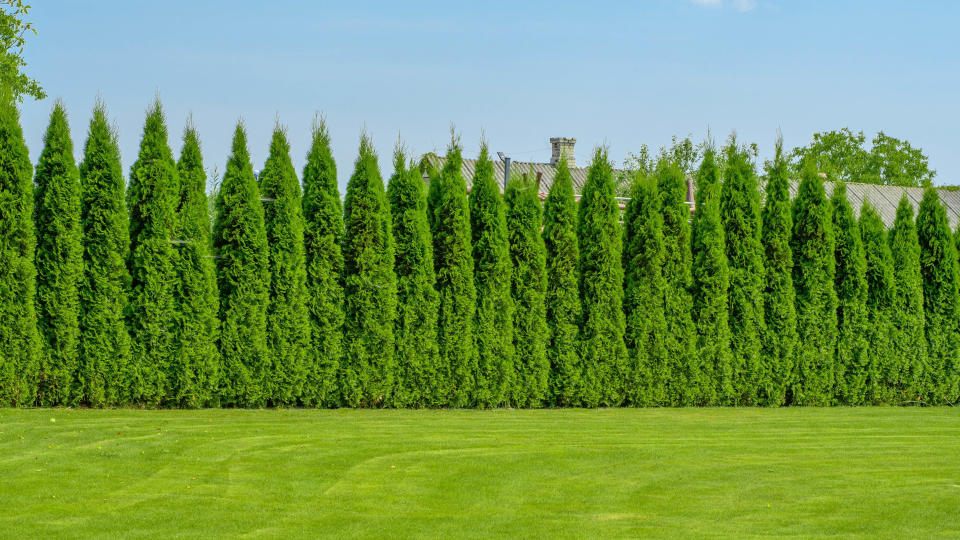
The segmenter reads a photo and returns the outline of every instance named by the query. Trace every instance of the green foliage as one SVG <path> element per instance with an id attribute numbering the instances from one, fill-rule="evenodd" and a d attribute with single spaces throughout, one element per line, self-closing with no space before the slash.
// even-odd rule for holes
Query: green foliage
<path id="1" fill-rule="evenodd" d="M 625 343 L 629 353 L 625 376 L 627 402 L 634 406 L 668 405 L 673 401 L 667 389 L 676 386 L 672 380 L 683 373 L 674 373 L 674 364 L 665 347 L 668 329 L 664 311 L 666 284 L 663 274 L 664 253 L 663 220 L 655 178 L 638 174 L 626 208 L 622 260 L 624 280 Z"/>
<path id="2" fill-rule="evenodd" d="M 808 159 L 813 160 L 818 171 L 827 174 L 828 179 L 836 181 L 849 181 L 876 184 L 906 186 L 930 186 L 937 172 L 929 168 L 928 159 L 921 149 L 912 147 L 909 142 L 900 140 L 880 132 L 872 141 L 872 148 L 868 151 L 865 147 L 866 140 L 862 131 L 854 133 L 848 127 L 840 130 L 814 134 L 812 143 L 794 150 L 794 168 L 798 173 L 803 162 Z"/>
<path id="3" fill-rule="evenodd" d="M 797 345 L 797 323 L 793 277 L 793 256 L 790 243 L 793 226 L 789 188 L 787 162 L 782 150 L 782 141 L 778 140 L 774 159 L 767 168 L 764 206 L 762 212 L 762 226 L 761 239 L 765 261 L 763 290 L 765 331 L 763 338 L 762 371 L 770 376 L 759 387 L 759 403 L 778 407 L 786 402 L 786 389 L 790 386 L 794 363 L 794 352 Z"/>
<path id="4" fill-rule="evenodd" d="M 271 397 L 265 385 L 271 363 L 267 335 L 266 315 L 270 291 L 269 253 L 261 197 L 249 158 L 246 133 L 242 124 L 237 124 L 233 138 L 232 150 L 216 201 L 217 212 L 213 230 L 213 246 L 216 253 L 218 284 L 220 294 L 221 354 L 220 398 L 223 405 L 253 407 L 265 405 Z"/>
<path id="5" fill-rule="evenodd" d="M 336 165 L 330 147 L 330 136 L 323 119 L 318 119 L 313 125 L 311 146 L 303 173 L 303 210 L 305 222 L 304 235 L 306 262 L 306 284 L 311 330 L 311 345 L 306 368 L 306 380 L 301 399 L 304 405 L 326 407 L 336 406 L 341 403 L 339 384 L 340 365 L 343 358 L 343 258 L 341 248 L 343 233 L 343 217 L 337 181 Z"/>
<path id="6" fill-rule="evenodd" d="M 869 202 L 865 201 L 860 213 L 859 225 L 865 259 L 866 305 L 868 317 L 868 325 L 864 334 L 866 342 L 866 363 L 868 376 L 865 386 L 865 402 L 875 404 L 892 403 L 899 398 L 893 393 L 899 373 L 894 368 L 898 361 L 893 350 L 893 342 L 894 336 L 892 323 L 895 286 L 892 256 L 885 228 L 879 214 Z"/>
<path id="7" fill-rule="evenodd" d="M 34 219 L 36 231 L 36 259 L 37 282 L 36 295 L 38 328 L 44 347 L 38 381 L 38 402 L 41 406 L 76 405 L 82 397 L 78 382 L 79 368 L 78 350 L 80 329 L 79 324 L 80 307 L 78 290 L 83 271 L 79 173 L 75 163 L 66 112 L 59 100 L 53 108 L 44 140 L 44 147 L 36 167 Z"/>
<path id="8" fill-rule="evenodd" d="M 176 238 L 174 242 L 179 256 L 175 261 L 177 277 L 176 290 L 177 314 L 176 341 L 177 351 L 171 363 L 169 401 L 181 407 L 198 407 L 216 403 L 220 361 L 217 345 L 219 334 L 219 302 L 214 261 L 210 253 L 210 223 L 206 190 L 206 174 L 204 170 L 199 138 L 195 129 L 189 125 L 184 131 L 181 155 L 177 165 L 180 182 L 177 204 Z"/>
<path id="9" fill-rule="evenodd" d="M 21 0 L 4 0 L 0 5 L 0 89 L 22 103 L 23 96 L 27 95 L 39 100 L 46 98 L 46 94 L 37 81 L 29 77 L 22 71 L 26 64 L 23 54 L 27 33 L 37 34 L 32 22 L 23 20 L 31 7 Z"/>
<path id="10" fill-rule="evenodd" d="M 33 220 L 33 205 L 32 168 L 19 121 L 19 113 L 11 100 L 0 95 L 0 319 L 3 323 L 0 327 L 0 406 L 34 405 L 41 347 L 35 309 L 35 286 L 36 273 L 34 265 L 35 239 Z"/>
<path id="11" fill-rule="evenodd" d="M 271 403 L 283 406 L 296 405 L 302 394 L 306 378 L 310 340 L 310 330 L 304 246 L 304 221 L 300 187 L 290 156 L 290 147 L 283 129 L 276 127 L 273 133 L 269 156 L 259 178 L 260 190 L 264 203 L 264 220 L 269 248 L 270 300 L 267 312 L 267 332 L 272 368 L 267 377 L 266 388 Z"/>
<path id="12" fill-rule="evenodd" d="M 432 171 L 428 196 L 428 214 L 433 240 L 437 288 L 439 296 L 438 339 L 440 362 L 438 378 L 441 383 L 435 402 L 456 407 L 471 406 L 475 401 L 478 366 L 475 348 L 474 321 L 477 298 L 474 279 L 474 265 L 471 248 L 471 219 L 464 180 L 462 174 L 462 150 L 458 139 L 453 137 L 441 172 Z"/>
<path id="13" fill-rule="evenodd" d="M 507 206 L 507 228 L 509 235 L 509 251 L 513 268 L 511 289 L 516 308 L 513 333 L 517 378 L 513 400 L 517 405 L 527 407 L 539 407 L 544 405 L 548 397 L 550 367 L 546 354 L 548 336 L 545 307 L 546 283 L 545 248 L 541 233 L 542 220 L 541 205 L 537 185 L 528 177 L 514 177 L 509 180 L 504 198 Z"/>
<path id="14" fill-rule="evenodd" d="M 899 203 L 894 224 L 888 235 L 890 245 L 894 279 L 894 288 L 892 313 L 893 337 L 891 355 L 895 394 L 898 402 L 919 400 L 924 398 L 926 390 L 925 384 L 927 357 L 927 341 L 925 335 L 925 322 L 923 280 L 920 267 L 920 247 L 912 206 L 905 193 Z"/>
<path id="15" fill-rule="evenodd" d="M 522 366 L 514 362 L 514 299 L 511 295 L 512 265 L 504 201 L 493 175 L 493 165 L 489 158 L 487 145 L 484 141 L 477 163 L 469 200 L 474 266 L 474 278 L 477 294 L 477 307 L 475 324 L 477 360 L 478 364 L 477 401 L 480 406 L 493 407 L 508 404 L 523 395 L 514 396 L 518 373 Z"/>
<path id="16" fill-rule="evenodd" d="M 704 382 L 698 403 L 732 405 L 737 402 L 733 384 L 733 375 L 731 363 L 728 290 L 730 281 L 723 224 L 720 214 L 720 177 L 713 148 L 707 148 L 697 174 L 697 185 L 696 204 L 692 224 L 693 285 L 692 290 L 694 320 L 697 330 L 696 347 Z"/>
<path id="17" fill-rule="evenodd" d="M 573 182 L 565 159 L 560 159 L 557 164 L 557 170 L 544 206 L 544 224 L 542 233 L 546 257 L 546 318 L 549 335 L 547 356 L 550 367 L 550 395 L 555 405 L 562 406 L 580 405 L 582 369 L 578 347 L 581 312 L 578 277 L 579 248 L 576 235 L 577 225 L 577 204 L 574 197 Z"/>
<path id="18" fill-rule="evenodd" d="M 623 305 L 622 229 L 619 223 L 619 208 L 615 198 L 615 188 L 612 168 L 606 150 L 601 148 L 595 151 L 581 197 L 577 220 L 577 235 L 580 248 L 579 270 L 580 276 L 579 286 L 583 320 L 581 328 L 583 375 L 583 404 L 588 407 L 619 405 L 624 400 L 627 352 L 624 340 L 625 323 Z"/>
<path id="19" fill-rule="evenodd" d="M 691 405 L 701 402 L 706 388 L 712 388 L 712 381 L 704 380 L 696 349 L 696 330 L 692 318 L 693 300 L 690 292 L 692 285 L 692 254 L 691 250 L 690 209 L 686 202 L 686 181 L 684 172 L 676 162 L 668 158 L 662 158 L 659 162 L 655 173 L 663 220 L 664 255 L 663 274 L 665 283 L 664 312 L 667 328 L 664 343 L 668 360 L 671 364 L 671 375 L 667 385 L 667 397 L 672 405 Z"/>
<path id="20" fill-rule="evenodd" d="M 835 397 L 840 403 L 852 405 L 863 405 L 867 398 L 867 382 L 876 378 L 877 373 L 872 372 L 866 349 L 869 320 L 866 303 L 867 299 L 866 264 L 863 246 L 858 224 L 846 196 L 846 187 L 844 183 L 836 183 L 831 199 L 833 214 L 832 223 L 835 236 L 835 289 L 837 297 L 837 349 L 835 361 Z"/>
<path id="21" fill-rule="evenodd" d="M 175 213 L 179 184 L 176 167 L 167 139 L 167 129 L 159 101 L 155 101 L 147 114 L 138 158 L 131 168 L 127 198 L 129 214 L 130 249 L 128 266 L 131 278 L 131 296 L 128 316 L 131 344 L 130 398 L 139 403 L 155 406 L 161 404 L 168 393 L 170 382 L 168 378 L 171 361 L 176 349 L 174 339 L 176 318 L 175 291 L 175 260 L 177 256 L 172 240 L 175 226 Z"/>
<path id="22" fill-rule="evenodd" d="M 422 407 L 435 405 L 433 400 L 439 386 L 437 375 L 439 356 L 437 341 L 438 296 L 434 266 L 433 251 L 427 214 L 426 192 L 423 180 L 415 167 L 407 167 L 406 157 L 399 147 L 394 155 L 394 172 L 387 187 L 387 197 L 390 202 L 395 246 L 395 270 L 397 278 L 397 315 L 395 329 L 396 380 L 393 403 L 399 407 Z"/>
<path id="23" fill-rule="evenodd" d="M 837 335 L 837 296 L 834 288 L 835 270 L 835 244 L 830 203 L 825 194 L 823 183 L 812 164 L 808 162 L 803 168 L 798 193 L 792 207 L 793 231 L 791 246 L 794 258 L 793 279 L 796 293 L 797 345 L 795 352 L 796 363 L 789 391 L 791 403 L 798 405 L 829 405 L 833 396 L 834 378 L 834 365 Z"/>
<path id="24" fill-rule="evenodd" d="M 944 208 L 934 188 L 927 188 L 919 207 L 916 223 L 920 248 L 920 268 L 922 277 L 925 319 L 925 331 L 928 347 L 926 384 L 928 401 L 938 404 L 955 402 L 958 396 L 957 368 L 960 363 L 960 335 L 958 331 L 958 300 L 958 264 L 956 248 Z"/>
<path id="25" fill-rule="evenodd" d="M 730 276 L 729 296 L 733 385 L 737 404 L 756 404 L 770 385 L 773 375 L 765 370 L 766 364 L 762 358 L 762 338 L 765 333 L 763 295 L 764 282 L 763 249 L 761 239 L 759 186 L 748 149 L 739 147 L 733 137 L 724 150 L 725 158 L 724 179 L 720 197 L 720 212 L 723 225 Z"/>
<path id="26" fill-rule="evenodd" d="M 396 368 L 394 354 L 394 327 L 396 316 L 397 281 L 394 269 L 394 251 L 390 211 L 376 155 L 369 137 L 362 135 L 355 169 L 347 187 L 344 208 L 345 233 L 343 243 L 345 311 L 344 337 L 345 357 L 342 367 L 344 402 L 351 407 L 393 405 L 393 392 Z"/>
<path id="27" fill-rule="evenodd" d="M 129 252 L 128 216 L 125 201 L 125 186 L 116 134 L 108 123 L 105 107 L 99 102 L 94 109 L 80 167 L 81 201 L 80 210 L 82 229 L 84 274 L 79 288 L 80 308 L 80 382 L 84 403 L 93 406 L 124 405 L 129 398 L 127 377 L 130 371 L 130 340 L 124 316 L 128 303 L 129 274 L 126 263 Z"/>

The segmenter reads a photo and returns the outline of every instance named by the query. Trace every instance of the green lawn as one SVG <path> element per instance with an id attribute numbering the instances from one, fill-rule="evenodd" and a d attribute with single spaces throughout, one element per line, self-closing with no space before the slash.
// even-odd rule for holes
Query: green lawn
<path id="1" fill-rule="evenodd" d="M 0 537 L 49 537 L 409 537 L 716 537 L 809 536 L 915 538 L 960 537 L 960 409 L 793 408 L 772 410 L 746 409 L 478 411 L 278 411 L 0 410 Z"/>

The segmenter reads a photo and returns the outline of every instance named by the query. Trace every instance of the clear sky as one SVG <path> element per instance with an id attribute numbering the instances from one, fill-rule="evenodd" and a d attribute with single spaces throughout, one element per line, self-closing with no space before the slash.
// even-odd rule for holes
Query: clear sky
<path id="1" fill-rule="evenodd" d="M 27 45 L 28 74 L 41 81 L 51 98 L 22 105 L 25 136 L 35 162 L 53 98 L 63 98 L 70 113 L 76 152 L 80 154 L 94 100 L 101 94 L 118 129 L 125 172 L 136 156 L 146 108 L 158 93 L 166 110 L 174 153 L 179 153 L 182 128 L 191 112 L 201 135 L 207 169 L 224 169 L 235 122 L 241 117 L 247 126 L 254 168 L 262 167 L 276 120 L 288 128 L 295 166 L 301 171 L 316 111 L 327 115 L 342 189 L 347 183 L 364 126 L 377 147 L 385 180 L 392 170 L 390 155 L 399 134 L 411 152 L 445 151 L 452 123 L 461 135 L 467 157 L 475 155 L 484 132 L 492 148 L 520 160 L 548 161 L 550 136 L 576 137 L 576 162 L 585 163 L 596 145 L 606 144 L 617 164 L 644 142 L 654 148 L 668 143 L 673 134 L 702 140 L 708 128 L 719 141 L 735 129 L 741 141 L 759 143 L 762 158 L 769 157 L 778 127 L 788 148 L 807 143 L 814 132 L 849 127 L 872 136 L 878 129 L 920 146 L 929 156 L 938 184 L 960 184 L 960 1 L 653 0 L 630 2 L 424 2 L 142 1 L 134 0 L 46 1 L 35 3 L 29 17 L 39 32 Z"/>

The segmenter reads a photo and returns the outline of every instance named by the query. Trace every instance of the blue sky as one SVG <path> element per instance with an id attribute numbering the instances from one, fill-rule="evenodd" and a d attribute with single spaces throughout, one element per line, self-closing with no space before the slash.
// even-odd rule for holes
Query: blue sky
<path id="1" fill-rule="evenodd" d="M 331 131 L 342 189 L 351 173 L 362 129 L 374 138 L 385 180 L 391 171 L 391 152 L 399 134 L 413 154 L 446 149 L 451 123 L 460 132 L 467 156 L 475 155 L 484 132 L 492 148 L 521 160 L 548 161 L 550 136 L 577 137 L 576 160 L 585 164 L 595 146 L 605 144 L 616 162 L 645 143 L 655 148 L 668 143 L 672 134 L 703 139 L 708 128 L 719 141 L 735 129 L 740 140 L 759 143 L 762 158 L 770 156 L 778 127 L 788 148 L 807 143 L 814 132 L 847 127 L 873 135 L 878 129 L 924 148 L 937 172 L 936 184 L 960 184 L 960 36 L 960 3 L 945 1 L 653 0 L 638 2 L 401 2 L 51 1 L 37 2 L 29 16 L 39 32 L 27 45 L 28 72 L 43 84 L 51 97 L 41 102 L 24 102 L 22 118 L 32 157 L 36 161 L 53 98 L 63 98 L 70 113 L 76 151 L 79 157 L 94 100 L 101 94 L 118 129 L 125 171 L 136 157 L 145 109 L 158 93 L 167 113 L 173 150 L 178 154 L 182 129 L 191 112 L 201 135 L 207 169 L 224 169 L 235 121 L 244 119 L 255 169 L 262 167 L 276 120 L 288 128 L 295 166 L 301 171 L 315 112 L 324 113 Z"/>

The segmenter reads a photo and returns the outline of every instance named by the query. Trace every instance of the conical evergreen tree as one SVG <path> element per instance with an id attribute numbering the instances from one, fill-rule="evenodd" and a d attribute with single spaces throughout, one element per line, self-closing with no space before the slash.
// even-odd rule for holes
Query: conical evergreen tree
<path id="1" fill-rule="evenodd" d="M 347 186 L 344 208 L 345 233 L 343 242 L 345 311 L 344 337 L 345 359 L 343 366 L 343 392 L 345 403 L 350 406 L 380 406 L 393 404 L 392 392 L 395 378 L 394 339 L 393 329 L 396 317 L 396 277 L 394 269 L 394 251 L 390 213 L 376 155 L 369 137 L 362 135 L 354 172 Z"/>
<path id="2" fill-rule="evenodd" d="M 705 384 L 701 389 L 699 403 L 732 405 L 737 402 L 734 392 L 731 363 L 728 292 L 729 278 L 723 227 L 720 216 L 719 200 L 721 185 L 714 150 L 710 147 L 705 151 L 697 176 L 696 202 L 692 225 L 693 284 L 692 292 L 694 320 L 697 330 L 697 350 Z"/>
<path id="3" fill-rule="evenodd" d="M 165 119 L 159 101 L 155 101 L 147 114 L 138 158 L 131 168 L 127 198 L 129 213 L 130 248 L 128 265 L 131 277 L 131 294 L 128 317 L 131 342 L 130 396 L 135 402 L 154 406 L 162 403 L 168 394 L 170 382 L 168 378 L 172 357 L 175 353 L 174 333 L 176 320 L 175 301 L 175 260 L 177 256 L 172 242 L 175 224 L 175 212 L 179 183 L 176 167 L 168 141 Z"/>
<path id="4" fill-rule="evenodd" d="M 232 150 L 216 200 L 216 219 L 213 230 L 213 246 L 216 253 L 218 284 L 220 293 L 221 353 L 220 400 L 225 406 L 265 406 L 270 396 L 264 387 L 270 364 L 266 316 L 270 290 L 269 253 L 261 198 L 248 153 L 246 132 L 242 124 L 238 124 L 233 137 Z"/>
<path id="5" fill-rule="evenodd" d="M 752 162 L 746 149 L 737 146 L 736 141 L 732 139 L 725 149 L 724 179 L 721 194 L 720 211 L 725 233 L 726 249 L 730 273 L 729 305 L 730 309 L 731 346 L 733 362 L 733 385 L 739 404 L 756 404 L 762 393 L 761 389 L 769 386 L 772 375 L 763 370 L 765 365 L 761 357 L 761 341 L 764 331 L 763 287 L 764 283 L 763 252 L 761 240 L 759 186 Z"/>
<path id="6" fill-rule="evenodd" d="M 619 405 L 624 400 L 627 352 L 624 341 L 625 321 L 622 307 L 624 275 L 622 264 L 622 229 L 619 223 L 619 207 L 616 201 L 612 167 L 605 149 L 596 149 L 582 193 L 577 221 L 577 235 L 580 248 L 580 288 L 583 322 L 581 328 L 583 375 L 583 404 L 588 407 Z"/>
<path id="7" fill-rule="evenodd" d="M 75 163 L 66 112 L 61 103 L 57 102 L 54 106 L 44 140 L 44 147 L 36 167 L 34 219 L 36 230 L 37 309 L 38 327 L 44 346 L 39 375 L 38 401 L 41 406 L 74 405 L 83 397 L 79 381 L 79 286 L 83 271 L 82 256 L 82 231 L 80 221 L 80 194 L 79 173 Z"/>
<path id="8" fill-rule="evenodd" d="M 883 222 L 875 208 L 865 199 L 860 213 L 859 226 L 863 243 L 866 268 L 865 274 L 867 295 L 866 302 L 868 317 L 868 327 L 866 333 L 866 361 L 868 377 L 866 384 L 865 402 L 871 404 L 892 403 L 896 398 L 894 390 L 898 373 L 894 368 L 895 362 L 893 347 L 893 339 L 892 312 L 895 288 L 892 256 Z"/>
<path id="9" fill-rule="evenodd" d="M 266 389 L 269 393 L 269 401 L 276 405 L 288 406 L 297 404 L 305 386 L 310 342 L 310 326 L 306 280 L 306 268 L 304 248 L 304 221 L 300 187 L 290 156 L 290 147 L 283 129 L 277 126 L 273 133 L 269 156 L 259 178 L 260 189 L 264 203 L 264 219 L 269 249 L 269 268 L 271 276 L 270 301 L 267 311 L 267 333 L 273 367 L 267 378 Z"/>
<path id="10" fill-rule="evenodd" d="M 764 207 L 762 213 L 762 232 L 761 239 L 765 257 L 764 313 L 765 327 L 762 372 L 770 375 L 759 389 L 759 400 L 761 404 L 772 406 L 783 405 L 786 401 L 786 393 L 791 381 L 797 336 L 797 324 L 793 278 L 793 256 L 790 244 L 793 226 L 789 193 L 788 164 L 782 150 L 782 140 L 777 140 L 775 156 L 767 171 Z"/>
<path id="11" fill-rule="evenodd" d="M 551 371 L 550 380 L 550 394 L 555 405 L 562 406 L 575 406 L 580 404 L 582 366 L 580 362 L 578 347 L 581 310 L 578 283 L 578 267 L 579 249 L 576 235 L 577 223 L 577 204 L 574 196 L 573 183 L 565 158 L 561 157 L 557 164 L 557 170 L 544 206 L 544 224 L 542 233 L 546 256 L 546 317 L 549 334 L 547 356 Z"/>
<path id="12" fill-rule="evenodd" d="M 894 289 L 892 315 L 893 334 L 891 355 L 895 397 L 894 402 L 899 403 L 925 399 L 926 387 L 927 341 L 925 335 L 925 321 L 923 281 L 920 268 L 920 249 L 912 205 L 904 193 L 899 203 L 894 224 L 888 235 L 891 251 L 894 279 Z"/>
<path id="13" fill-rule="evenodd" d="M 833 226 L 835 233 L 835 288 L 838 300 L 837 315 L 838 332 L 835 371 L 835 399 L 842 404 L 861 405 L 866 401 L 866 383 L 877 375 L 869 372 L 870 365 L 866 354 L 867 336 L 869 319 L 866 306 L 867 299 L 866 264 L 859 228 L 847 198 L 845 184 L 837 182 L 831 200 L 833 212 Z"/>
<path id="14" fill-rule="evenodd" d="M 397 317 L 395 326 L 396 360 L 397 365 L 394 402 L 397 407 L 423 407 L 433 405 L 432 396 L 436 395 L 439 354 L 437 343 L 437 318 L 438 302 L 432 245 L 426 211 L 426 193 L 424 183 L 417 169 L 406 165 L 406 158 L 399 146 L 394 157 L 394 172 L 388 184 L 387 194 L 391 207 L 395 248 L 395 270 L 397 277 Z"/>
<path id="15" fill-rule="evenodd" d="M 514 365 L 514 301 L 511 294 L 512 267 L 504 201 L 493 175 L 493 165 L 489 158 L 487 145 L 484 141 L 477 164 L 469 199 L 477 306 L 475 328 L 478 369 L 477 402 L 481 407 L 493 407 L 515 402 L 513 392 L 516 388 L 519 365 Z"/>
<path id="16" fill-rule="evenodd" d="M 655 178 L 640 175 L 634 180 L 624 215 L 623 267 L 624 271 L 624 309 L 626 325 L 625 342 L 629 352 L 626 380 L 626 398 L 631 405 L 642 406 L 669 405 L 673 401 L 667 389 L 675 386 L 674 379 L 683 375 L 674 373 L 674 365 L 666 349 L 668 331 L 664 308 L 667 286 L 662 272 L 665 258 L 661 206 Z"/>
<path id="17" fill-rule="evenodd" d="M 306 380 L 301 399 L 302 403 L 309 406 L 332 407 L 341 403 L 339 384 L 340 365 L 343 355 L 342 335 L 343 327 L 343 258 L 340 244 L 343 236 L 343 218 L 335 164 L 330 147 L 330 136 L 323 119 L 318 119 L 313 126 L 312 141 L 303 173 L 303 209 L 305 221 L 304 235 L 307 277 L 307 291 L 311 330 L 311 345 L 306 368 Z"/>
<path id="18" fill-rule="evenodd" d="M 129 296 L 129 275 L 126 263 L 129 250 L 128 218 L 125 202 L 125 186 L 116 134 L 109 125 L 105 108 L 101 102 L 94 109 L 80 169 L 84 277 L 81 282 L 79 294 L 81 310 L 80 359 L 80 380 L 85 403 L 94 406 L 126 404 L 129 395 L 127 378 L 130 368 L 130 341 L 124 316 Z"/>
<path id="19" fill-rule="evenodd" d="M 219 303 L 214 260 L 210 253 L 210 228 L 209 207 L 206 191 L 206 174 L 204 170 L 198 134 L 191 125 L 184 130 L 183 146 L 178 164 L 178 176 L 180 180 L 175 240 L 179 256 L 176 261 L 177 281 L 177 350 L 171 366 L 171 395 L 167 397 L 171 403 L 184 407 L 199 407 L 217 403 L 217 391 L 219 384 L 220 359 L 217 344 L 219 336 Z"/>
<path id="20" fill-rule="evenodd" d="M 471 247 L 470 216 L 465 184 L 462 174 L 462 152 L 458 138 L 453 138 L 441 171 L 431 175 L 428 197 L 428 213 L 433 239 L 436 276 L 439 297 L 438 338 L 440 361 L 439 380 L 443 382 L 435 401 L 437 405 L 446 404 L 456 407 L 473 406 L 475 400 L 478 365 L 475 351 L 474 322 L 476 307 L 476 292 L 474 280 L 474 266 Z"/>
<path id="21" fill-rule="evenodd" d="M 934 188 L 927 188 L 918 210 L 916 223 L 920 248 L 920 266 L 923 285 L 925 320 L 925 331 L 928 347 L 927 397 L 934 404 L 954 403 L 957 398 L 957 367 L 960 363 L 960 335 L 958 331 L 958 308 L 958 265 L 955 244 L 947 219 L 946 212 Z"/>
<path id="22" fill-rule="evenodd" d="M 794 282 L 796 293 L 796 304 L 798 344 L 795 350 L 796 364 L 790 389 L 791 403 L 799 405 L 830 405 L 833 396 L 837 327 L 836 311 L 837 299 L 834 287 L 835 270 L 834 243 L 830 203 L 825 194 L 823 183 L 810 161 L 803 164 L 800 187 L 792 208 L 793 228 L 791 247 L 794 258 Z"/>
<path id="23" fill-rule="evenodd" d="M 541 233 L 542 221 L 541 206 L 537 186 L 527 177 L 515 177 L 508 182 L 504 199 L 507 205 L 507 226 L 511 259 L 513 270 L 511 291 L 516 307 L 513 332 L 517 378 L 514 395 L 517 405 L 528 407 L 539 407 L 544 405 L 548 396 L 550 367 L 545 353 L 548 339 L 545 306 L 546 284 L 545 261 L 545 249 Z"/>
<path id="24" fill-rule="evenodd" d="M 0 406 L 33 406 L 36 396 L 41 343 L 38 332 L 35 308 L 36 273 L 34 265 L 35 237 L 33 219 L 33 205 L 32 168 L 19 121 L 19 113 L 8 93 L 0 91 L 0 319 L 3 323 L 0 327 Z"/>
<path id="25" fill-rule="evenodd" d="M 662 158 L 657 166 L 656 175 L 663 219 L 664 255 L 663 274 L 665 281 L 664 311 L 667 327 L 665 342 L 667 358 L 672 364 L 670 381 L 667 387 L 667 397 L 672 405 L 690 405 L 701 402 L 701 390 L 709 385 L 704 379 L 696 352 L 696 331 L 692 318 L 693 301 L 690 292 L 692 284 L 692 255 L 690 242 L 689 209 L 685 201 L 686 186 L 684 174 L 678 165 L 668 158 Z"/>

